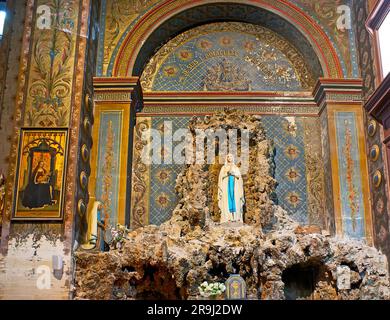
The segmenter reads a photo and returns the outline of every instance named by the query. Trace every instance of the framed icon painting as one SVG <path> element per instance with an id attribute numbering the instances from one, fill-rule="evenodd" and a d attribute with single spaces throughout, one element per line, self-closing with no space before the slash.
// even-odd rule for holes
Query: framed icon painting
<path id="1" fill-rule="evenodd" d="M 19 154 L 17 171 L 14 207 L 12 220 L 61 220 L 63 216 L 64 184 L 64 179 L 66 167 L 68 136 L 68 129 L 40 129 L 22 128 L 19 145 Z"/>

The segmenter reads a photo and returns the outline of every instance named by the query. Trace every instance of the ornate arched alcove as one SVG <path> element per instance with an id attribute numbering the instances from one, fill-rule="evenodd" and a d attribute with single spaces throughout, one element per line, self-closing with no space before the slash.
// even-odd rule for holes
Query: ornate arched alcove
<path id="1" fill-rule="evenodd" d="M 95 78 L 95 123 L 94 128 L 95 150 L 92 150 L 91 199 L 105 197 L 103 183 L 105 175 L 113 177 L 110 181 L 118 186 L 110 196 L 110 204 L 106 206 L 114 217 L 111 221 L 130 224 L 133 228 L 148 224 L 160 224 L 169 218 L 177 202 L 175 180 L 182 168 L 180 164 L 169 163 L 145 165 L 141 159 L 146 129 L 156 129 L 164 135 L 186 127 L 193 115 L 204 115 L 230 108 L 240 109 L 249 113 L 261 115 L 269 138 L 275 142 L 275 178 L 278 183 L 275 200 L 302 224 L 316 224 L 334 233 L 343 234 L 356 238 L 365 238 L 371 243 L 371 216 L 368 197 L 367 163 L 364 156 L 365 144 L 359 132 L 363 132 L 363 114 L 361 108 L 361 80 L 347 78 L 346 66 L 338 47 L 316 21 L 297 6 L 283 1 L 200 1 L 166 1 L 154 6 L 128 27 L 116 43 L 107 68 L 108 78 Z M 104 154 L 118 154 L 118 165 L 108 174 L 101 171 L 104 166 Z M 120 137 L 120 144 L 108 143 L 111 149 L 107 150 L 105 137 Z M 113 111 L 118 118 L 113 119 Z"/>
<path id="2" fill-rule="evenodd" d="M 236 21 L 250 23 L 266 27 L 285 38 L 290 39 L 300 50 L 319 75 L 321 72 L 325 77 L 342 78 L 344 73 L 338 52 L 327 35 L 317 23 L 301 9 L 293 4 L 282 1 L 259 0 L 250 2 L 244 1 L 211 1 L 202 0 L 198 1 L 165 1 L 158 5 L 148 12 L 132 28 L 127 30 L 120 40 L 112 56 L 108 73 L 112 72 L 112 76 L 139 76 L 147 62 L 153 55 L 156 49 L 160 47 L 174 36 L 199 25 L 217 21 Z"/>
<path id="3" fill-rule="evenodd" d="M 302 54 L 288 41 L 269 29 L 252 24 L 237 22 L 220 22 L 198 26 L 178 35 L 163 46 L 149 61 L 142 73 L 140 80 L 141 85 L 144 92 L 156 91 L 175 92 L 202 91 L 238 91 L 242 92 L 259 91 L 311 91 L 320 75 L 313 66 L 309 66 Z"/>

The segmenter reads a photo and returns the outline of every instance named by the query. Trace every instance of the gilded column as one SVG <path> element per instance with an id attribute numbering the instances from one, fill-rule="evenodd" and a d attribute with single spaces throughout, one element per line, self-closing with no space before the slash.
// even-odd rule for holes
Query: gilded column
<path id="1" fill-rule="evenodd" d="M 130 216 L 126 213 L 130 212 L 130 200 L 132 177 L 132 158 L 133 130 L 135 122 L 135 113 L 140 109 L 142 101 L 140 85 L 137 76 L 127 78 L 94 78 L 94 106 L 93 145 L 91 156 L 91 172 L 89 194 L 90 194 L 89 209 L 94 201 L 102 201 L 107 223 L 114 226 L 118 223 L 129 226 Z"/>

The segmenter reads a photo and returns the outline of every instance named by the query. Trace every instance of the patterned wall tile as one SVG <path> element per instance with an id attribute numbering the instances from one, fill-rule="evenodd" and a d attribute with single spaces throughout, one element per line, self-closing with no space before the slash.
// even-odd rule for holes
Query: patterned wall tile
<path id="1" fill-rule="evenodd" d="M 304 224 L 308 224 L 308 205 L 305 154 L 304 131 L 303 118 L 296 117 L 264 116 L 263 123 L 268 137 L 274 141 L 275 153 L 275 177 L 278 182 L 276 193 L 278 203 L 291 214 L 294 219 Z M 180 172 L 183 166 L 176 164 L 151 164 L 150 185 L 150 208 L 149 219 L 150 223 L 158 225 L 169 219 L 170 216 L 177 203 L 177 196 L 175 192 L 176 177 Z M 152 127 L 158 130 L 162 130 L 164 121 L 172 121 L 172 127 L 173 131 L 180 128 L 186 128 L 191 117 L 154 117 L 152 121 Z"/>
<path id="2" fill-rule="evenodd" d="M 302 223 L 307 223 L 307 208 L 305 154 L 304 143 L 304 129 L 301 121 L 294 117 L 267 116 L 262 118 L 268 137 L 273 140 L 275 149 L 275 177 L 278 183 L 276 190 L 276 194 L 278 199 L 278 203 L 290 213 L 294 219 Z"/>
<path id="3" fill-rule="evenodd" d="M 175 190 L 176 178 L 182 169 L 182 165 L 174 164 L 151 164 L 150 191 L 150 207 L 149 220 L 150 224 L 159 225 L 169 219 L 170 216 L 177 203 L 177 196 Z M 164 122 L 172 122 L 172 128 L 173 132 L 178 129 L 183 128 L 187 128 L 190 117 L 155 117 L 152 121 L 152 128 L 163 131 Z"/>

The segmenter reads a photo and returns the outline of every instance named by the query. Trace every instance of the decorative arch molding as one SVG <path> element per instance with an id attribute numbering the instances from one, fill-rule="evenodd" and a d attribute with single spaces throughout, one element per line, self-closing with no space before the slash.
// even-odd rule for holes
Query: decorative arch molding
<path id="1" fill-rule="evenodd" d="M 213 5 L 232 5 L 232 1 L 223 1 L 197 0 L 189 2 L 182 0 L 167 0 L 146 13 L 134 26 L 131 31 L 127 34 L 118 51 L 117 55 L 113 57 L 113 65 L 112 76 L 139 76 L 148 58 L 150 58 L 155 51 L 156 47 L 152 48 L 152 44 L 148 43 L 150 37 L 154 34 L 166 23 L 173 18 L 181 13 L 204 6 Z M 331 42 L 326 34 L 314 20 L 299 8 L 288 2 L 283 0 L 257 0 L 247 1 L 239 0 L 234 2 L 235 6 L 242 6 L 255 8 L 260 11 L 266 12 L 271 15 L 271 20 L 278 19 L 288 24 L 290 30 L 297 30 L 301 37 L 297 41 L 297 47 L 302 46 L 306 51 L 311 49 L 318 60 L 323 76 L 329 78 L 344 78 L 342 63 L 339 58 L 336 49 Z M 211 11 L 210 16 L 206 17 L 204 21 L 195 20 L 189 21 L 187 25 L 182 27 L 178 26 L 176 30 L 171 30 L 171 37 L 202 23 L 221 20 L 217 15 L 213 17 Z M 239 21 L 252 23 L 255 21 L 249 21 L 245 18 L 239 19 L 232 16 L 231 21 Z M 165 42 L 170 39 L 159 37 Z M 277 29 L 278 22 L 275 24 Z"/>

